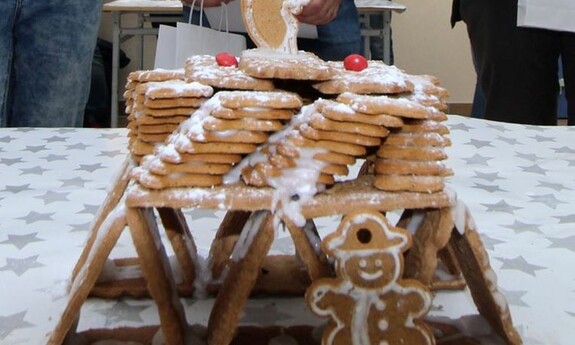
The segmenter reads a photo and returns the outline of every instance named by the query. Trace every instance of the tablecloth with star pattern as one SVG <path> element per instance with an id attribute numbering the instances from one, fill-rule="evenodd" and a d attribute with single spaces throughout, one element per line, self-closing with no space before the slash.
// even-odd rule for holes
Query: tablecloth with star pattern
<path id="1" fill-rule="evenodd" d="M 575 127 L 548 127 L 507 124 L 450 115 L 448 120 L 453 144 L 448 150 L 448 165 L 456 172 L 446 183 L 470 209 L 497 276 L 500 289 L 506 296 L 516 326 L 526 344 L 571 345 L 575 336 L 575 157 Z M 110 188 L 110 184 L 127 154 L 127 131 L 123 129 L 14 129 L 2 128 L 0 136 L 0 344 L 42 344 L 67 303 L 66 284 L 86 239 L 91 221 Z M 78 329 L 159 324 L 154 304 L 149 301 L 123 298 L 118 300 L 90 299 L 83 307 Z M 304 304 L 287 299 L 267 299 L 250 300 L 240 322 L 248 324 L 292 324 L 318 322 L 306 310 Z M 225 211 L 186 210 L 186 216 L 204 231 L 193 233 L 201 255 L 205 255 Z M 434 302 L 432 313 L 439 316 L 455 316 L 473 312 L 469 297 L 464 292 L 439 293 Z M 211 300 L 191 299 L 183 300 L 189 323 L 206 323 Z M 134 254 L 129 235 L 123 234 L 111 256 L 128 256 Z M 276 240 L 272 250 L 282 253 L 293 250 L 289 236 L 283 233 Z M 336 228 L 340 217 L 328 217 L 317 222 L 320 232 Z"/>

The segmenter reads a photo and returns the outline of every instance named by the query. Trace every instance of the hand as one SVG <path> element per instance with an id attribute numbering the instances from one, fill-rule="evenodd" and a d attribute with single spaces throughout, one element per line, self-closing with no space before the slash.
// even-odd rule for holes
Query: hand
<path id="1" fill-rule="evenodd" d="M 302 12 L 296 16 L 300 22 L 315 25 L 319 25 L 326 24 L 334 19 L 337 15 L 339 8 L 340 4 L 342 0 L 311 0 L 309 4 L 302 8 Z"/>
<path id="2" fill-rule="evenodd" d="M 194 0 L 181 0 L 181 1 L 184 5 L 191 6 L 193 5 L 198 8 L 202 6 L 202 1 L 203 3 L 203 7 L 217 7 L 222 5 L 222 3 L 227 4 L 234 0 L 195 0 L 195 3 Z"/>

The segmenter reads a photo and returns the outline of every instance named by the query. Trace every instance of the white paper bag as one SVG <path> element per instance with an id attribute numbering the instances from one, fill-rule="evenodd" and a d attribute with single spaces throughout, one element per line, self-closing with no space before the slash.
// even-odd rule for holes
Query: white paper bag
<path id="1" fill-rule="evenodd" d="M 244 35 L 230 33 L 227 29 L 220 31 L 194 24 L 178 22 L 176 27 L 164 25 L 160 25 L 156 48 L 154 68 L 175 69 L 183 68 L 185 61 L 189 56 L 203 54 L 208 54 L 213 55 L 225 51 L 235 55 L 239 56 L 242 51 L 246 49 L 246 39 Z"/>
<path id="2" fill-rule="evenodd" d="M 242 51 L 246 49 L 246 38 L 242 35 L 234 34 L 224 31 L 219 31 L 197 25 L 182 23 L 177 23 L 177 34 L 175 56 L 175 62 L 178 66 L 183 67 L 186 59 L 193 55 L 205 54 L 214 55 L 220 52 L 228 52 L 234 55 L 239 56 Z"/>
<path id="3" fill-rule="evenodd" d="M 159 25 L 159 32 L 156 47 L 154 66 L 154 68 L 173 69 L 181 68 L 176 66 L 175 52 L 177 37 L 177 30 L 175 27 L 166 25 Z"/>
<path id="4" fill-rule="evenodd" d="M 548 29 L 559 31 L 575 32 L 575 0 L 518 0 L 518 11 L 517 22 L 518 26 Z"/>

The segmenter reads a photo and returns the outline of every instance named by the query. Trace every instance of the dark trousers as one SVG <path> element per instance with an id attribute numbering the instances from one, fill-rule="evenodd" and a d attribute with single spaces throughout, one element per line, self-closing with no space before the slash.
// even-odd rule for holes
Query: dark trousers
<path id="1" fill-rule="evenodd" d="M 546 125 L 553 125 L 557 123 L 557 96 L 559 91 L 558 74 L 558 57 L 562 56 L 566 94 L 568 101 L 569 124 L 575 124 L 575 34 L 547 30 L 517 27 L 517 0 L 459 0 L 458 10 L 462 20 L 466 23 L 473 53 L 476 59 L 479 82 L 484 92 L 486 102 L 485 119 L 515 123 Z"/>

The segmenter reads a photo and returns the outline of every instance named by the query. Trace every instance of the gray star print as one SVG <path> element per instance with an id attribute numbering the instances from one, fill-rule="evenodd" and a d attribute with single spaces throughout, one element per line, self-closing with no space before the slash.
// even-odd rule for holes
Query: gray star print
<path id="1" fill-rule="evenodd" d="M 518 257 L 511 259 L 497 257 L 497 259 L 503 262 L 503 264 L 500 269 L 516 270 L 535 276 L 535 271 L 539 270 L 546 269 L 546 267 L 531 264 L 525 260 L 522 256 L 518 256 Z"/>
<path id="2" fill-rule="evenodd" d="M 84 187 L 86 182 L 88 182 L 91 180 L 84 179 L 80 177 L 74 177 L 76 178 L 66 179 L 61 179 L 60 181 L 64 183 L 60 186 L 62 187 L 66 187 L 70 186 L 75 187 Z"/>
<path id="3" fill-rule="evenodd" d="M 26 314 L 26 310 L 21 312 L 5 316 L 0 315 L 0 340 L 4 339 L 14 331 L 19 329 L 28 328 L 36 326 L 36 325 L 23 320 Z"/>
<path id="4" fill-rule="evenodd" d="M 80 150 L 84 150 L 89 147 L 89 146 L 83 143 L 75 143 L 77 144 L 68 145 L 66 146 L 68 150 L 75 150 L 73 149 Z"/>
<path id="5" fill-rule="evenodd" d="M 522 167 L 520 167 L 523 172 L 528 172 L 536 174 L 545 175 L 547 171 L 536 164 L 534 164 L 534 165 Z"/>
<path id="6" fill-rule="evenodd" d="M 14 272 L 18 276 L 20 276 L 30 269 L 46 266 L 37 262 L 38 255 L 33 256 L 21 259 L 11 258 L 6 258 L 6 265 L 0 267 L 0 271 L 10 271 Z"/>
<path id="7" fill-rule="evenodd" d="M 45 205 L 47 205 L 55 202 L 64 201 L 68 201 L 69 199 L 67 198 L 69 194 L 70 193 L 62 192 L 47 191 L 44 195 L 35 197 L 43 200 Z"/>
<path id="8" fill-rule="evenodd" d="M 67 155 L 63 155 L 49 154 L 48 156 L 44 157 L 41 158 L 44 159 L 48 162 L 58 161 L 67 160 L 68 158 L 68 156 Z"/>
<path id="9" fill-rule="evenodd" d="M 487 162 L 492 159 L 494 158 L 490 157 L 486 157 L 476 153 L 472 156 L 468 158 L 463 158 L 463 161 L 467 163 L 465 164 L 472 165 L 472 164 L 479 165 L 484 165 L 482 166 L 488 165 Z"/>
<path id="10" fill-rule="evenodd" d="M 13 138 L 9 136 L 3 136 L 5 137 L 0 137 L 0 142 L 6 143 L 10 143 L 10 141 L 14 139 L 15 138 Z"/>
<path id="11" fill-rule="evenodd" d="M 541 234 L 543 233 L 539 230 L 541 225 L 524 223 L 520 221 L 516 220 L 515 220 L 513 224 L 505 226 L 504 227 L 512 230 L 516 233 L 528 232 L 532 232 Z"/>
<path id="12" fill-rule="evenodd" d="M 453 130 L 458 130 L 468 132 L 468 131 L 473 128 L 462 123 L 457 123 L 459 124 L 454 124 L 450 126 L 450 129 Z"/>
<path id="13" fill-rule="evenodd" d="M 78 170 L 80 170 L 88 172 L 93 172 L 97 170 L 102 169 L 104 168 L 102 164 L 100 163 L 96 163 L 94 164 L 81 164 L 79 169 L 75 169 Z"/>
<path id="14" fill-rule="evenodd" d="M 575 214 L 570 214 L 572 215 L 562 216 L 557 216 L 553 218 L 555 218 L 559 219 L 559 224 L 570 223 L 575 223 Z"/>
<path id="15" fill-rule="evenodd" d="M 134 306 L 129 304 L 122 300 L 118 300 L 111 308 L 102 309 L 95 311 L 98 313 L 106 317 L 106 326 L 117 324 L 121 321 L 144 322 L 140 315 L 141 312 L 149 308 L 149 306 Z"/>
<path id="16" fill-rule="evenodd" d="M 523 290 L 506 290 L 500 287 L 499 288 L 503 294 L 506 298 L 507 302 L 511 305 L 529 307 L 529 305 L 525 303 L 522 299 L 522 297 L 529 291 Z"/>
<path id="17" fill-rule="evenodd" d="M 92 222 L 91 221 L 81 224 L 67 224 L 73 229 L 69 231 L 71 232 L 77 232 L 88 231 L 89 229 L 89 227 Z"/>
<path id="18" fill-rule="evenodd" d="M 0 159 L 0 164 L 6 165 L 7 166 L 11 166 L 15 164 L 20 163 L 22 162 L 22 158 L 18 157 L 19 158 L 4 158 Z"/>
<path id="19" fill-rule="evenodd" d="M 553 243 L 548 247 L 551 248 L 561 248 L 566 249 L 572 252 L 575 252 L 575 235 L 574 235 L 564 238 L 549 238 L 547 239 Z"/>
<path id="20" fill-rule="evenodd" d="M 37 233 L 33 233 L 31 234 L 22 235 L 8 234 L 8 239 L 4 241 L 0 242 L 0 244 L 11 244 L 20 249 L 24 248 L 27 245 L 34 242 L 41 242 L 46 240 L 40 239 L 37 237 Z"/>
<path id="21" fill-rule="evenodd" d="M 547 206 L 553 209 L 556 209 L 558 204 L 566 204 L 566 202 L 558 200 L 555 196 L 554 194 L 544 194 L 546 195 L 541 195 L 529 196 L 530 199 L 534 202 L 545 204 Z"/>
<path id="22" fill-rule="evenodd" d="M 517 140 L 513 138 L 510 138 L 499 136 L 498 135 L 497 140 L 498 140 L 502 141 L 510 145 L 514 145 L 518 143 L 518 141 Z"/>
<path id="23" fill-rule="evenodd" d="M 497 172 L 493 173 L 483 173 L 478 171 L 474 171 L 475 173 L 475 178 L 482 179 L 491 182 L 495 182 L 493 181 L 504 179 L 498 176 L 500 175 Z"/>
<path id="24" fill-rule="evenodd" d="M 563 146 L 554 150 L 556 151 L 554 152 L 564 154 L 562 153 L 569 154 L 575 154 L 575 148 L 571 148 L 566 146 Z"/>
<path id="25" fill-rule="evenodd" d="M 31 152 L 34 153 L 40 152 L 46 150 L 46 147 L 43 145 L 39 145 L 37 146 L 26 146 L 25 151 Z"/>
<path id="26" fill-rule="evenodd" d="M 500 201 L 494 204 L 480 204 L 487 208 L 486 212 L 491 212 L 495 211 L 496 212 L 500 212 L 512 214 L 515 210 L 521 209 L 520 207 L 516 207 L 509 204 L 503 200 L 500 200 Z"/>
<path id="27" fill-rule="evenodd" d="M 25 220 L 26 224 L 29 224 L 34 223 L 40 221 L 48 220 L 52 220 L 51 216 L 55 214 L 56 213 L 39 213 L 34 211 L 30 211 L 26 216 L 15 218 Z"/>
<path id="28" fill-rule="evenodd" d="M 501 241 L 490 237 L 485 234 L 481 234 L 481 240 L 484 245 L 485 248 L 492 251 L 494 250 L 494 246 L 503 243 L 505 243 L 505 241 Z"/>
<path id="29" fill-rule="evenodd" d="M 99 210 L 100 206 L 101 205 L 93 205 L 83 204 L 84 208 L 78 212 L 76 213 L 79 214 L 87 214 L 94 215 Z"/>
<path id="30" fill-rule="evenodd" d="M 518 152 L 516 155 L 519 159 L 520 158 L 527 160 L 531 162 L 534 162 L 538 160 L 539 158 L 538 156 L 532 153 L 528 153 L 528 154 Z"/>
<path id="31" fill-rule="evenodd" d="M 121 155 L 123 151 L 117 150 L 113 151 L 102 151 L 98 156 L 110 157 L 111 158 L 117 157 Z"/>
<path id="32" fill-rule="evenodd" d="M 552 189 L 556 191 L 560 191 L 564 189 L 567 189 L 564 185 L 560 183 L 556 183 L 544 181 L 540 181 L 538 185 L 536 186 L 548 188 Z"/>
<path id="33" fill-rule="evenodd" d="M 6 185 L 5 189 L 3 190 L 6 192 L 14 193 L 16 194 L 21 192 L 24 191 L 30 190 L 29 185 L 30 187 L 30 184 L 26 184 L 24 185 Z"/>
<path id="34" fill-rule="evenodd" d="M 473 138 L 467 143 L 477 148 L 488 147 L 493 147 L 493 146 L 491 142 L 492 141 L 473 139 Z"/>
<path id="35" fill-rule="evenodd" d="M 26 168 L 20 169 L 21 171 L 21 175 L 28 175 L 26 174 L 35 175 L 42 175 L 46 170 L 39 166 L 37 166 L 30 168 Z"/>
<path id="36" fill-rule="evenodd" d="M 66 142 L 67 139 L 65 137 L 57 136 L 53 136 L 45 139 L 47 143 L 60 142 Z"/>
<path id="37" fill-rule="evenodd" d="M 500 185 L 490 185 L 478 183 L 474 183 L 474 188 L 476 188 L 484 190 L 491 193 L 498 192 L 504 192 L 506 191 L 502 189 L 498 186 Z"/>

